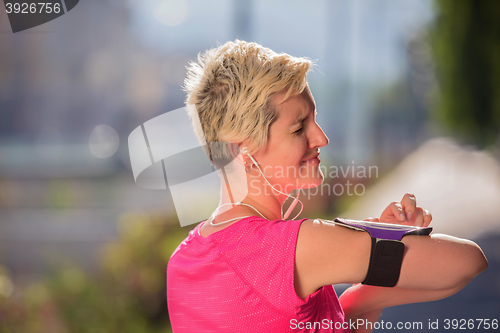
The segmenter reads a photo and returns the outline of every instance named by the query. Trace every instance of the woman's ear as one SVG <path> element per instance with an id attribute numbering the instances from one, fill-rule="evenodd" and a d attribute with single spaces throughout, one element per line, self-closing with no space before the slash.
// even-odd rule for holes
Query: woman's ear
<path id="1" fill-rule="evenodd" d="M 238 144 L 234 143 L 227 143 L 227 146 L 229 151 L 231 155 L 233 160 L 237 158 L 240 153 L 240 147 Z"/>

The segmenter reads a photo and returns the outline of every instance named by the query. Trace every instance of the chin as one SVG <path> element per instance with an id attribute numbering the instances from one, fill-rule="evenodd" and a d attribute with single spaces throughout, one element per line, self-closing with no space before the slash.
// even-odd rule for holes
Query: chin
<path id="1" fill-rule="evenodd" d="M 321 177 L 315 178 L 311 178 L 304 181 L 302 187 L 301 185 L 301 189 L 306 189 L 313 188 L 321 186 L 324 180 L 324 178 L 321 174 Z"/>
<path id="2" fill-rule="evenodd" d="M 301 169 L 303 170 L 307 170 L 307 173 L 300 173 L 302 171 L 299 171 L 299 173 L 302 177 L 298 178 L 300 188 L 305 189 L 310 188 L 314 188 L 319 186 L 323 184 L 324 179 L 324 175 L 320 168 L 318 167 L 314 167 L 316 168 Z"/>

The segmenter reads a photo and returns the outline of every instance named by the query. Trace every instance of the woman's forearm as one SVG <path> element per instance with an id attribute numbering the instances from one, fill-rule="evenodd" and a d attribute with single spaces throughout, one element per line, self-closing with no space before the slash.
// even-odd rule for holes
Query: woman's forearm
<path id="1" fill-rule="evenodd" d="M 354 324 L 349 327 L 355 327 L 352 333 L 370 333 L 381 315 L 383 308 L 398 305 L 438 300 L 451 296 L 463 288 L 446 289 L 437 291 L 435 290 L 427 290 L 405 289 L 396 287 L 392 288 L 379 287 L 359 284 L 356 284 L 346 290 L 339 298 L 342 307 L 348 322 Z"/>
<path id="2" fill-rule="evenodd" d="M 381 314 L 383 309 L 377 309 L 367 312 L 366 312 L 356 316 L 353 316 L 346 314 L 346 318 L 349 323 L 353 323 L 351 327 L 355 327 L 352 333 L 371 333 L 373 329 L 374 325 L 378 320 Z"/>
<path id="3" fill-rule="evenodd" d="M 347 318 L 360 318 L 365 315 L 374 311 L 380 311 L 384 308 L 399 305 L 423 302 L 439 300 L 450 296 L 461 290 L 466 285 L 458 286 L 454 288 L 438 290 L 407 289 L 395 287 L 391 288 L 371 286 L 368 285 L 356 284 L 346 290 L 339 298 L 341 304 Z"/>

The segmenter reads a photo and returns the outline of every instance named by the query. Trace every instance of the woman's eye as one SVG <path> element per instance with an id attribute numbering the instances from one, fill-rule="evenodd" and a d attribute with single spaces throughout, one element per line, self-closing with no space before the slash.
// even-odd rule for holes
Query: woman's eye
<path id="1" fill-rule="evenodd" d="M 303 128 L 302 126 L 301 128 L 300 128 L 294 132 L 296 134 L 301 132 Z"/>

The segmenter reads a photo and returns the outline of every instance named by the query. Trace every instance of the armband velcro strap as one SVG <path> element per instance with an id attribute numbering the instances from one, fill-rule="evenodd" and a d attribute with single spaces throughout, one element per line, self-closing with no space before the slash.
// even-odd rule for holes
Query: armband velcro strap
<path id="1" fill-rule="evenodd" d="M 367 275 L 365 279 L 362 283 L 363 284 L 386 287 L 394 287 L 397 283 L 399 278 L 405 246 L 403 242 L 395 240 L 387 240 L 375 238 L 372 237 L 372 243 L 369 267 Z"/>
<path id="2" fill-rule="evenodd" d="M 369 267 L 367 275 L 362 284 L 386 287 L 393 287 L 398 283 L 405 248 L 405 244 L 400 240 L 407 235 L 429 235 L 433 229 L 429 227 L 418 227 L 384 223 L 376 222 L 360 221 L 335 218 L 334 222 L 339 225 L 356 230 L 369 232 L 372 242 Z"/>

